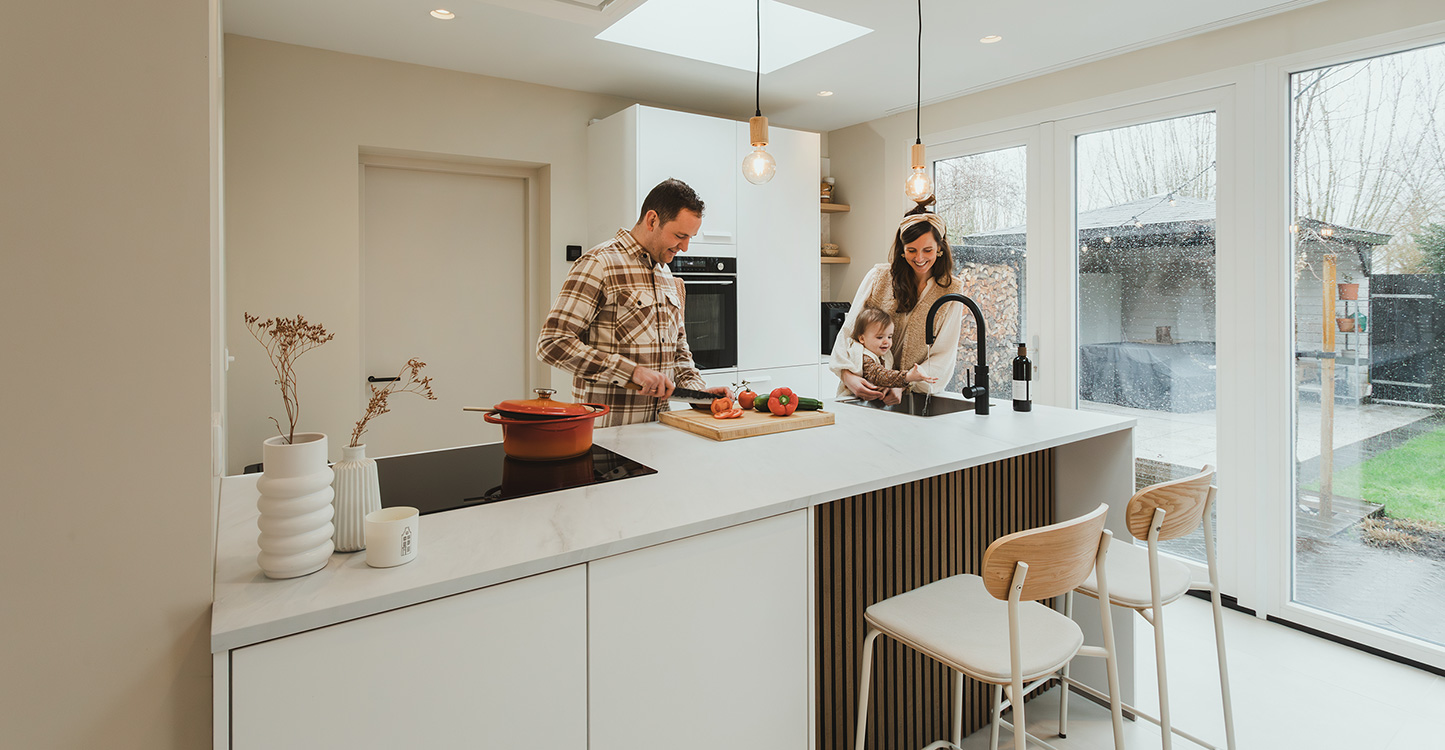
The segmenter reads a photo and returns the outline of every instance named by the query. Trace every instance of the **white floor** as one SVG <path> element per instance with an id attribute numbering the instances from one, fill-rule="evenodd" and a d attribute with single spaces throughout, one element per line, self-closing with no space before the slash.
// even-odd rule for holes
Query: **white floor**
<path id="1" fill-rule="evenodd" d="M 1420 750 L 1445 748 L 1445 727 L 1438 712 L 1445 703 L 1445 679 L 1237 612 L 1225 611 L 1225 628 L 1231 674 L 1236 739 L 1239 750 Z M 1167 658 L 1174 724 L 1223 748 L 1224 738 L 1209 604 L 1188 596 L 1165 609 Z M 1026 705 L 1029 730 L 1059 748 L 1113 748 L 1108 711 L 1082 697 L 1071 697 L 1069 736 L 1057 739 L 1058 691 L 1053 690 Z M 1137 706 L 1157 716 L 1153 647 L 1148 625 L 1136 619 Z M 1124 723 L 1127 748 L 1160 748 L 1159 728 L 1142 720 Z M 988 748 L 988 727 L 965 739 L 964 750 Z M 1012 750 L 1012 736 L 1004 730 L 1000 746 Z M 1193 749 L 1195 744 L 1176 737 L 1174 748 Z"/>

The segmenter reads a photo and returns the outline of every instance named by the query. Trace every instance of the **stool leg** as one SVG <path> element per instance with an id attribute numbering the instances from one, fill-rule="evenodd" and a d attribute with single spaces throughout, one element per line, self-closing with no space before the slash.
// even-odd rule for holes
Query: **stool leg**
<path id="1" fill-rule="evenodd" d="M 1213 520 L 1211 511 L 1217 494 L 1217 489 L 1211 485 L 1203 514 L 1204 537 L 1210 585 L 1210 589 L 1221 686 L 1223 712 L 1228 750 L 1236 750 L 1223 627 L 1222 614 L 1222 599 L 1215 557 Z"/>
<path id="2" fill-rule="evenodd" d="M 1155 643 L 1159 701 L 1160 701 L 1160 721 L 1163 750 L 1171 750 L 1173 733 L 1170 715 L 1165 649 L 1165 643 L 1163 615 L 1163 607 L 1158 605 L 1158 591 L 1156 582 L 1155 587 L 1155 605 L 1152 609 L 1153 619 L 1153 632 Z"/>
<path id="3" fill-rule="evenodd" d="M 1058 734 L 1059 738 L 1067 738 L 1067 719 L 1068 703 L 1070 690 L 1067 682 L 1062 682 L 1060 686 L 1061 690 L 1060 699 L 1059 718 L 1058 722 L 1059 726 Z M 1071 591 L 1064 595 L 1064 605 L 1063 614 L 1067 617 L 1072 618 L 1073 591 Z M 1070 669 L 1072 660 L 1064 665 L 1062 675 L 1067 679 L 1070 675 Z"/>
<path id="4" fill-rule="evenodd" d="M 990 738 L 990 750 L 998 750 L 1000 734 L 1001 710 L 1003 685 L 993 685 L 992 716 Z"/>
<path id="5" fill-rule="evenodd" d="M 954 670 L 953 690 L 954 694 L 952 743 L 956 746 L 961 746 L 963 733 L 963 715 L 964 673 Z"/>
<path id="6" fill-rule="evenodd" d="M 1027 750 L 1027 739 L 1023 683 L 1016 671 L 1012 687 L 1008 690 L 1013 714 L 1013 725 L 1015 750 Z"/>
<path id="7" fill-rule="evenodd" d="M 864 750 L 865 744 L 867 718 L 869 707 L 869 690 L 874 642 L 881 632 L 870 627 L 866 636 L 863 648 L 859 696 L 858 717 L 855 738 L 855 750 Z"/>

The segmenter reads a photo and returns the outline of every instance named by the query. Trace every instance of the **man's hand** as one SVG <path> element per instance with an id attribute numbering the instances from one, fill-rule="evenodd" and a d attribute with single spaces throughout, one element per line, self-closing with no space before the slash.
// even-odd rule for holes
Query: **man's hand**
<path id="1" fill-rule="evenodd" d="M 665 400 L 671 395 L 675 387 L 673 382 L 659 372 L 638 364 L 633 371 L 631 381 L 641 387 L 640 394 L 650 396 Z"/>
<path id="2" fill-rule="evenodd" d="M 733 396 L 732 392 L 726 386 L 717 386 L 719 387 L 706 388 L 702 390 L 707 393 L 711 394 L 718 398 L 726 397 L 731 399 Z M 697 410 L 706 411 L 710 411 L 710 406 L 699 404 L 691 404 L 691 408 Z"/>
<path id="3" fill-rule="evenodd" d="M 844 384 L 857 398 L 867 401 L 875 400 L 884 396 L 884 391 L 865 379 L 860 375 L 851 371 L 845 371 L 840 374 L 840 378 Z"/>
<path id="4" fill-rule="evenodd" d="M 883 397 L 884 404 L 892 405 L 900 403 L 903 391 L 903 388 L 899 387 L 887 389 Z"/>

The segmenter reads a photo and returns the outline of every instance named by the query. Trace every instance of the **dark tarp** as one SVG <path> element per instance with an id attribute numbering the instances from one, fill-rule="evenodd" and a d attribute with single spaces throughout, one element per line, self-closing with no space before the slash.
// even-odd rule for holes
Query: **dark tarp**
<path id="1" fill-rule="evenodd" d="M 1165 412 L 1197 412 L 1215 409 L 1215 346 L 1213 342 L 1182 342 L 1177 344 L 1118 343 L 1091 344 L 1080 347 L 1080 397 L 1086 400 Z"/>

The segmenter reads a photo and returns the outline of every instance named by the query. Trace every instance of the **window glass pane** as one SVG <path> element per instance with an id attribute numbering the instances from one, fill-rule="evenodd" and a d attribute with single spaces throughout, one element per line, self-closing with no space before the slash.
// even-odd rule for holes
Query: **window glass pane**
<path id="1" fill-rule="evenodd" d="M 1445 644 L 1445 421 L 1441 417 L 1445 401 L 1445 45 L 1296 73 L 1291 80 L 1292 111 L 1295 382 L 1293 388 L 1296 487 L 1293 499 L 1293 598 L 1297 602 L 1439 644 Z"/>
<path id="2" fill-rule="evenodd" d="M 1197 473 L 1205 464 L 1216 464 L 1215 377 L 1215 114 L 1204 113 L 1082 135 L 1076 138 L 1078 256 L 1079 407 L 1083 409 L 1135 417 L 1136 487 Z M 1165 544 L 1167 550 L 1203 562 L 1203 531 Z"/>
<path id="3" fill-rule="evenodd" d="M 1027 147 L 1021 146 L 934 162 L 936 210 L 947 222 L 957 272 L 964 282 L 965 293 L 979 304 L 986 317 L 991 398 L 1002 401 L 1012 398 L 1012 361 L 1017 353 L 1015 343 L 1025 341 L 1025 280 L 1027 187 L 1026 183 Z M 954 379 L 946 390 L 957 391 L 971 375 L 976 361 L 976 327 L 966 316 Z"/>

